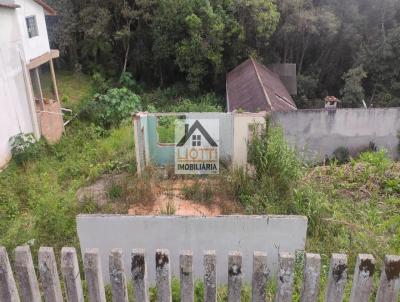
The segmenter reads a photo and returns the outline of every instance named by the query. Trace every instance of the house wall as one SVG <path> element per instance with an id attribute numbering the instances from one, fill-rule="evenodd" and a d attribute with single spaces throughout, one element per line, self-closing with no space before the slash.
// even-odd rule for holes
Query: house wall
<path id="1" fill-rule="evenodd" d="M 347 147 L 351 153 L 355 153 L 364 147 L 368 146 L 370 142 L 374 142 L 379 149 L 386 149 L 392 158 L 398 158 L 398 154 L 397 149 L 399 141 L 397 134 L 400 129 L 400 108 L 372 108 L 370 109 L 348 109 L 328 110 L 301 110 L 290 112 L 276 112 L 272 113 L 272 120 L 283 127 L 286 138 L 291 145 L 295 147 L 304 154 L 305 158 L 315 161 L 323 160 L 327 156 L 332 156 L 333 152 L 339 147 Z"/>
<path id="2" fill-rule="evenodd" d="M 241 251 L 243 255 L 243 276 L 246 283 L 251 281 L 253 251 L 263 251 L 268 253 L 268 267 L 274 275 L 278 268 L 278 251 L 294 252 L 298 250 L 304 250 L 306 237 L 307 223 L 307 218 L 303 216 L 240 216 L 199 217 L 175 216 L 139 216 L 117 215 L 77 215 L 77 230 L 82 253 L 88 248 L 99 248 L 103 268 L 108 267 L 108 256 L 111 250 L 117 247 L 123 249 L 126 273 L 130 271 L 132 249 L 144 247 L 146 254 L 150 283 L 154 285 L 155 277 L 155 264 L 154 253 L 157 248 L 165 248 L 170 250 L 172 276 L 179 276 L 179 253 L 183 250 L 192 250 L 194 254 L 193 261 L 194 275 L 195 279 L 201 279 L 203 275 L 203 254 L 205 250 L 215 250 L 217 255 L 217 277 L 219 284 L 227 284 L 227 254 L 232 251 Z M 107 270 L 103 270 L 104 278 L 108 283 L 109 275 Z"/>
<path id="3" fill-rule="evenodd" d="M 10 9 L 0 9 L 0 104 L 0 167 L 4 166 L 11 157 L 9 142 L 9 138 L 21 132 L 28 133 L 38 131 L 33 127 L 37 121 L 32 119 L 36 118 L 32 113 L 27 92 L 24 74 L 24 53 L 21 38 L 19 34 L 19 28 L 16 16 L 16 10 Z"/>
<path id="4" fill-rule="evenodd" d="M 42 6 L 31 0 L 16 0 L 15 2 L 21 6 L 15 10 L 18 16 L 18 20 L 25 56 L 25 60 L 29 63 L 31 59 L 36 58 L 50 51 L 50 49 L 44 11 Z M 33 38 L 29 38 L 25 18 L 32 15 L 36 16 L 38 31 L 39 35 Z"/>
<path id="5" fill-rule="evenodd" d="M 234 138 L 233 149 L 233 163 L 235 167 L 245 167 L 247 163 L 247 154 L 249 138 L 250 129 L 250 125 L 255 124 L 265 125 L 265 118 L 263 114 L 254 114 L 246 113 L 244 114 L 234 114 L 234 132 L 232 137 Z"/>

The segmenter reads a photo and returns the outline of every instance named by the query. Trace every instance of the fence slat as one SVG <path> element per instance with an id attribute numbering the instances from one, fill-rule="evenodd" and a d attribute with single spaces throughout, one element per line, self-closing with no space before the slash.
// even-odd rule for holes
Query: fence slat
<path id="1" fill-rule="evenodd" d="M 373 276 L 375 269 L 375 260 L 373 256 L 368 254 L 358 254 L 357 260 L 353 278 L 352 289 L 350 297 L 350 302 L 361 302 L 368 301 L 371 294 L 373 283 Z"/>
<path id="2" fill-rule="evenodd" d="M 394 302 L 398 301 L 399 292 L 400 286 L 396 286 L 396 282 L 398 285 L 400 282 L 400 256 L 389 255 L 385 256 L 385 257 L 381 275 L 380 279 L 380 283 L 377 294 L 376 298 L 376 302 Z"/>
<path id="3" fill-rule="evenodd" d="M 169 251 L 165 249 L 157 249 L 155 257 L 156 265 L 156 277 L 157 299 L 158 302 L 172 302 L 171 289 L 171 279 L 170 262 Z"/>
<path id="4" fill-rule="evenodd" d="M 140 302 L 149 302 L 148 288 L 147 265 L 145 259 L 145 251 L 142 249 L 133 249 L 131 256 L 132 261 L 131 264 L 131 271 L 133 283 L 135 294 L 135 301 Z"/>
<path id="5" fill-rule="evenodd" d="M 320 278 L 321 258 L 319 254 L 306 253 L 305 257 L 305 261 L 303 277 L 303 282 L 301 294 L 301 302 L 313 302 L 317 301 L 318 297 L 319 283 Z"/>
<path id="6" fill-rule="evenodd" d="M 38 254 L 39 278 L 43 291 L 44 300 L 47 302 L 62 302 L 63 300 L 60 282 L 59 280 L 57 266 L 53 248 L 51 247 L 40 247 Z"/>
<path id="7" fill-rule="evenodd" d="M 279 268 L 277 284 L 277 289 L 275 302 L 288 302 L 292 300 L 293 285 L 294 277 L 294 255 L 290 253 L 282 252 L 279 255 Z"/>
<path id="8" fill-rule="evenodd" d="M 78 262 L 77 256 L 75 248 L 69 247 L 63 247 L 61 251 L 61 270 L 65 286 L 66 296 L 67 302 L 83 302 L 84 300 L 81 280 Z"/>
<path id="9" fill-rule="evenodd" d="M 194 302 L 194 288 L 193 265 L 193 255 L 192 251 L 186 250 L 188 251 L 182 251 L 180 255 L 180 292 L 181 302 Z"/>
<path id="10" fill-rule="evenodd" d="M 109 258 L 109 272 L 112 294 L 112 302 L 128 302 L 128 297 L 126 277 L 124 268 L 123 257 L 123 253 L 122 249 L 112 249 Z"/>
<path id="11" fill-rule="evenodd" d="M 87 249 L 84 254 L 84 260 L 83 262 L 84 266 L 85 278 L 87 283 L 88 289 L 88 296 L 90 302 L 106 302 L 104 286 L 102 275 L 101 263 L 98 249 Z"/>
<path id="12" fill-rule="evenodd" d="M 18 302 L 20 301 L 15 281 L 11 267 L 6 249 L 4 247 L 0 247 L 0 301 L 9 302 Z"/>
<path id="13" fill-rule="evenodd" d="M 228 260 L 228 302 L 240 302 L 241 300 L 242 277 L 242 256 L 240 252 L 235 251 L 229 253 Z"/>
<path id="14" fill-rule="evenodd" d="M 266 284 L 268 279 L 269 273 L 267 266 L 267 254 L 263 252 L 255 251 L 253 254 L 253 262 L 252 285 L 252 302 L 264 302 L 266 298 Z"/>
<path id="15" fill-rule="evenodd" d="M 216 269 L 216 253 L 217 252 L 209 250 L 211 251 L 205 251 L 204 254 L 204 302 L 216 302 L 217 300 L 216 289 L 217 291 Z"/>
<path id="16" fill-rule="evenodd" d="M 24 302 L 40 302 L 41 298 L 39 288 L 37 277 L 35 272 L 32 258 L 29 246 L 18 246 L 15 250 L 15 271 L 19 285 L 21 300 Z"/>
<path id="17" fill-rule="evenodd" d="M 343 294 L 347 279 L 347 255 L 343 254 L 332 254 L 330 265 L 330 271 L 329 269 L 327 288 L 325 298 L 325 302 L 341 302 L 343 299 Z"/>

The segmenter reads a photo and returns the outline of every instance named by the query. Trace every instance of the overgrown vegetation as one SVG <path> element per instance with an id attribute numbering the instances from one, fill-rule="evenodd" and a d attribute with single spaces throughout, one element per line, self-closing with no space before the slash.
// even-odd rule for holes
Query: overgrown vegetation
<path id="1" fill-rule="evenodd" d="M 118 79 L 127 71 L 134 75 L 132 79 L 148 88 L 167 87 L 179 83 L 194 92 L 217 91 L 223 96 L 225 87 L 225 73 L 252 55 L 265 64 L 278 63 L 297 63 L 299 91 L 296 101 L 300 108 L 319 108 L 324 104 L 320 101 L 327 95 L 334 95 L 341 98 L 345 107 L 361 107 L 363 98 L 368 106 L 398 106 L 400 102 L 400 75 L 397 69 L 400 46 L 400 5 L 398 0 L 325 0 L 321 1 L 299 0 L 272 0 L 180 1 L 159 0 L 141 1 L 64 1 L 48 0 L 58 12 L 58 17 L 50 18 L 48 27 L 52 48 L 60 49 L 63 66 L 73 70 L 81 70 L 87 74 L 100 73 L 108 78 Z"/>
<path id="2" fill-rule="evenodd" d="M 280 128 L 268 126 L 259 136 L 255 134 L 249 149 L 250 160 L 254 168 L 254 173 L 247 175 L 238 170 L 230 176 L 230 185 L 248 214 L 296 214 L 308 216 L 308 229 L 307 250 L 327 255 L 336 251 L 344 251 L 350 255 L 353 262 L 357 253 L 369 251 L 381 260 L 384 254 L 398 254 L 400 250 L 400 190 L 400 163 L 391 161 L 384 150 L 363 152 L 356 158 L 349 158 L 349 163 L 341 164 L 335 160 L 324 166 L 309 167 L 301 163 L 295 152 L 287 146 Z"/>

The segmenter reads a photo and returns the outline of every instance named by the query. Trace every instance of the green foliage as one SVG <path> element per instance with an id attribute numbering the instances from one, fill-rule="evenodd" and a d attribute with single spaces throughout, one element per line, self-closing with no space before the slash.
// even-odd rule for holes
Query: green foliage
<path id="1" fill-rule="evenodd" d="M 110 87 L 111 89 L 111 85 L 110 81 L 105 79 L 103 75 L 99 72 L 95 72 L 92 76 L 93 87 L 95 87 L 97 93 L 105 93 Z"/>
<path id="2" fill-rule="evenodd" d="M 27 134 L 21 133 L 10 138 L 11 151 L 14 161 L 19 165 L 24 165 L 28 162 L 40 156 L 41 147 L 39 142 L 37 142 L 33 134 L 29 133 Z"/>
<path id="3" fill-rule="evenodd" d="M 126 88 L 113 88 L 108 90 L 106 94 L 99 94 L 95 95 L 93 101 L 89 104 L 84 113 L 84 116 L 88 117 L 89 120 L 106 129 L 117 126 L 125 119 L 129 117 L 132 112 L 140 110 L 141 105 L 140 101 L 140 97 L 136 95 Z"/>
<path id="4" fill-rule="evenodd" d="M 126 88 L 130 90 L 136 94 L 141 94 L 143 91 L 141 87 L 136 81 L 133 76 L 130 72 L 123 72 L 120 77 L 119 81 L 119 85 Z"/>
<path id="5" fill-rule="evenodd" d="M 248 157 L 249 163 L 253 165 L 255 170 L 258 189 L 262 192 L 259 197 L 262 204 L 261 209 L 265 208 L 269 203 L 274 204 L 280 204 L 288 206 L 292 202 L 294 190 L 298 185 L 302 172 L 302 166 L 294 150 L 287 145 L 281 128 L 277 127 L 271 127 L 267 121 L 266 130 L 261 130 L 260 127 L 255 127 L 253 131 L 253 138 L 249 146 Z"/>
<path id="6" fill-rule="evenodd" d="M 348 148 L 341 146 L 343 147 L 339 147 L 333 152 L 332 159 L 336 160 L 341 164 L 348 162 L 350 159 L 350 153 Z"/>
<path id="7" fill-rule="evenodd" d="M 367 76 L 362 65 L 351 69 L 347 72 L 342 77 L 345 82 L 345 85 L 342 91 L 343 96 L 342 98 L 343 106 L 352 107 L 362 107 L 362 101 L 365 99 L 364 90 L 362 86 L 362 82 Z"/>

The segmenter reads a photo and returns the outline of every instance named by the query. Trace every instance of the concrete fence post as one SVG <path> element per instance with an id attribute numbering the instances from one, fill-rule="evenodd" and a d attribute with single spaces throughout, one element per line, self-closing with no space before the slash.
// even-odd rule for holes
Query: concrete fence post
<path id="1" fill-rule="evenodd" d="M 287 302 L 292 301 L 292 297 L 294 277 L 294 263 L 295 259 L 293 254 L 285 252 L 281 252 L 279 255 L 279 268 L 277 282 L 276 302 Z"/>
<path id="2" fill-rule="evenodd" d="M 104 285 L 103 281 L 101 265 L 100 257 L 98 249 L 87 249 L 84 254 L 84 260 L 83 262 L 84 266 L 85 278 L 87 283 L 88 289 L 88 296 L 90 302 L 106 302 Z"/>
<path id="3" fill-rule="evenodd" d="M 204 302 L 215 302 L 217 301 L 217 297 L 216 290 L 217 292 L 216 267 L 216 252 L 214 251 L 205 251 L 204 254 L 204 263 L 203 261 L 204 269 Z"/>
<path id="4" fill-rule="evenodd" d="M 37 277 L 35 272 L 32 258 L 29 246 L 18 246 L 15 250 L 15 271 L 19 285 L 21 300 L 24 302 L 40 302 L 41 298 L 39 288 Z"/>
<path id="5" fill-rule="evenodd" d="M 180 292 L 181 302 L 194 302 L 194 288 L 193 265 L 193 255 L 192 251 L 186 250 L 188 251 L 182 251 L 180 255 Z"/>
<path id="6" fill-rule="evenodd" d="M 267 254 L 263 252 L 255 251 L 253 254 L 253 262 L 252 285 L 252 302 L 264 302 L 266 299 L 266 284 L 268 279 L 269 273 L 267 266 Z"/>
<path id="7" fill-rule="evenodd" d="M 78 262 L 77 256 L 75 248 L 69 247 L 63 247 L 61 251 L 61 270 L 65 286 L 66 298 L 67 302 L 83 302 L 84 300 L 81 280 Z"/>
<path id="8" fill-rule="evenodd" d="M 123 260 L 123 253 L 122 249 L 112 249 L 109 258 L 109 273 L 112 292 L 112 302 L 128 302 L 128 297 L 127 284 Z"/>
<path id="9" fill-rule="evenodd" d="M 242 277 L 242 256 L 240 252 L 235 251 L 229 253 L 228 260 L 228 302 L 240 302 L 241 300 Z"/>
<path id="10" fill-rule="evenodd" d="M 305 257 L 305 261 L 303 277 L 303 283 L 301 293 L 301 302 L 316 302 L 318 298 L 319 284 L 320 278 L 321 258 L 319 254 L 306 253 Z"/>
<path id="11" fill-rule="evenodd" d="M 6 249 L 4 247 L 0 247 L 0 301 L 9 302 L 20 302 L 15 281 L 11 267 Z"/>
<path id="12" fill-rule="evenodd" d="M 158 302 L 172 302 L 171 289 L 171 279 L 170 262 L 169 251 L 165 249 L 157 249 L 155 257 L 156 267 L 156 277 L 157 299 Z"/>
<path id="13" fill-rule="evenodd" d="M 343 254 L 332 254 L 328 276 L 328 281 L 326 290 L 325 301 L 328 302 L 339 302 L 343 301 L 343 294 L 347 279 L 347 255 Z"/>
<path id="14" fill-rule="evenodd" d="M 56 261 L 53 248 L 51 247 L 40 247 L 38 254 L 39 278 L 43 291 L 44 300 L 47 302 L 63 302 L 61 287 L 59 279 Z"/>
<path id="15" fill-rule="evenodd" d="M 381 275 L 380 279 L 380 283 L 377 294 L 376 298 L 376 302 L 397 302 L 398 300 L 400 285 L 400 256 L 386 255 L 385 257 Z"/>
<path id="16" fill-rule="evenodd" d="M 131 271 L 134 289 L 135 295 L 135 301 L 140 302 L 149 302 L 148 288 L 147 265 L 145 259 L 145 251 L 142 249 L 133 249 L 131 256 Z"/>
<path id="17" fill-rule="evenodd" d="M 369 254 L 358 254 L 357 260 L 353 278 L 352 289 L 349 302 L 361 302 L 368 301 L 371 294 L 373 283 L 373 276 L 375 269 L 375 260 L 373 256 Z"/>

